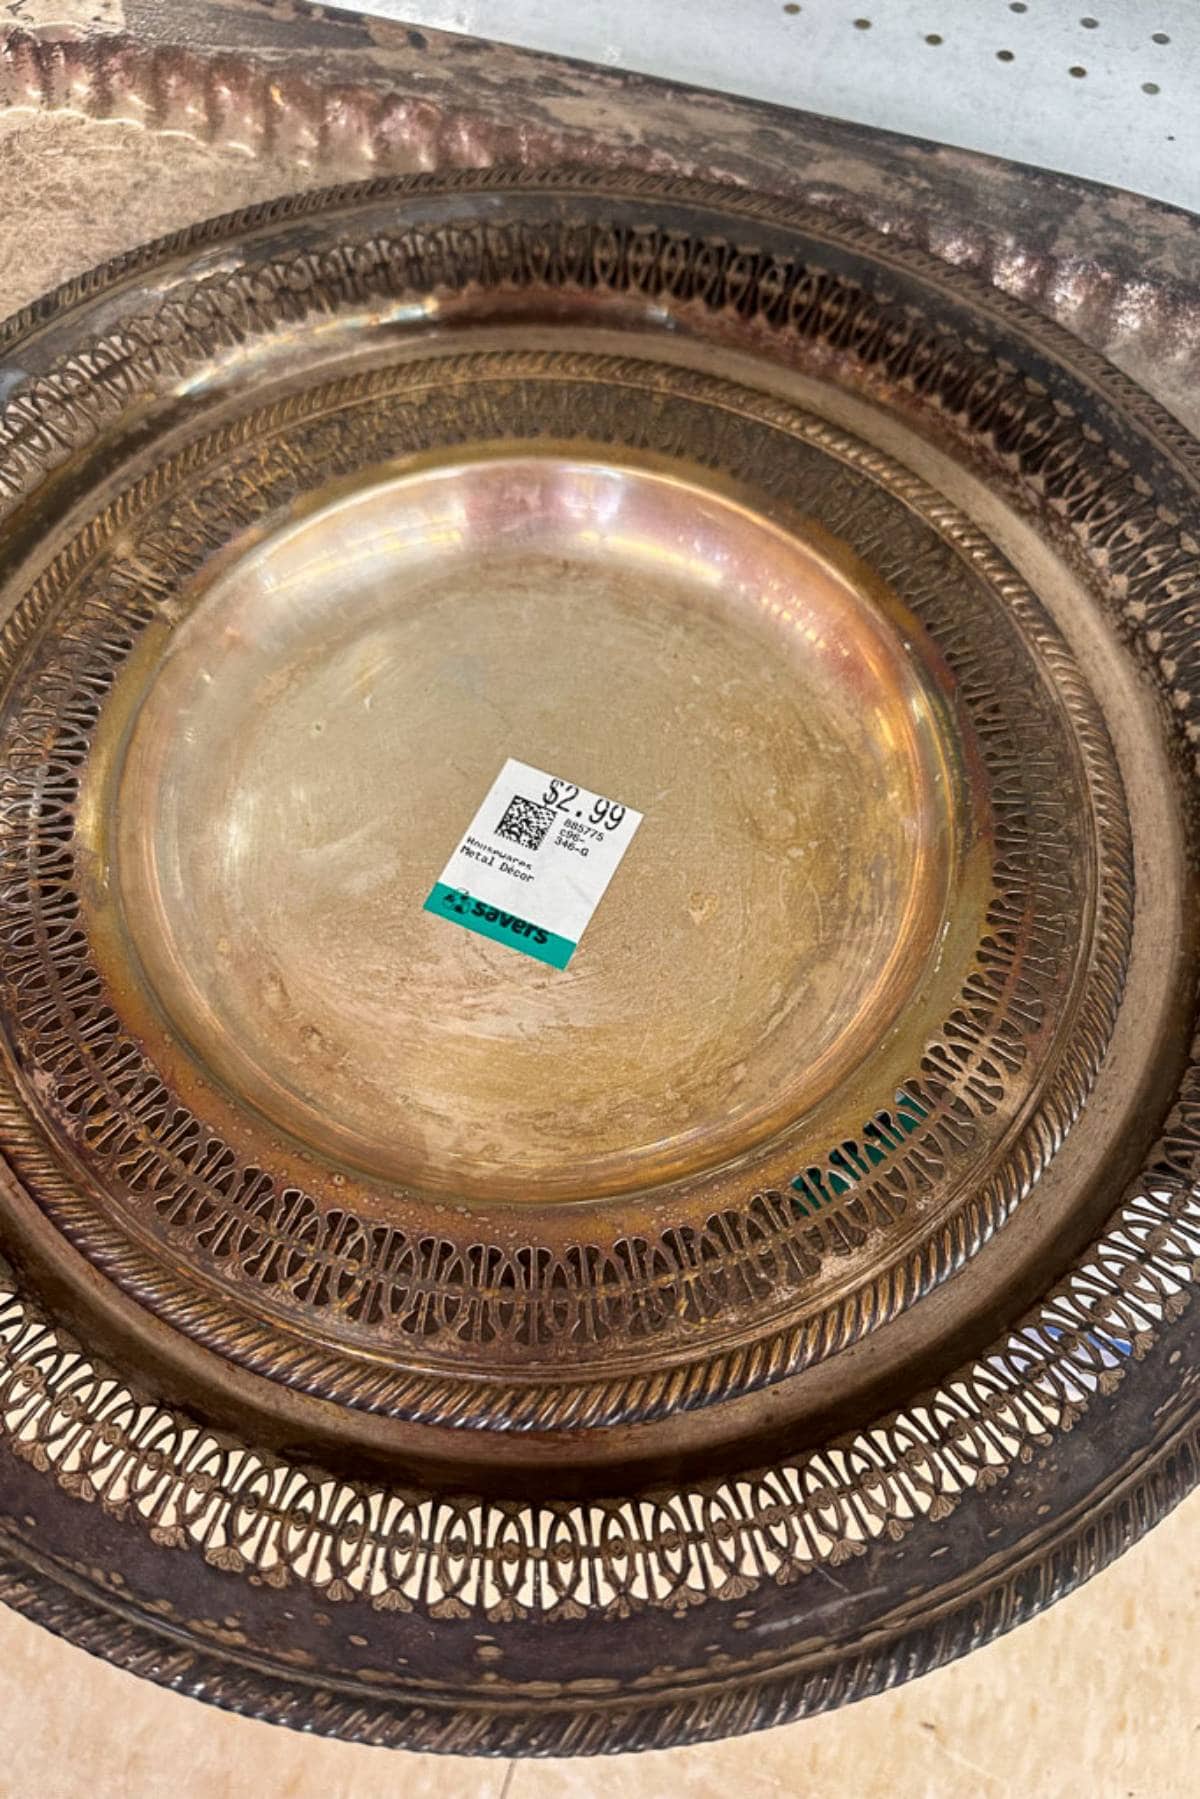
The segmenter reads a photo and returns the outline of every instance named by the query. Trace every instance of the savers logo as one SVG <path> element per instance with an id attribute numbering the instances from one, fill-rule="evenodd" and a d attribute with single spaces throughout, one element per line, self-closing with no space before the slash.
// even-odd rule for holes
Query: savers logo
<path id="1" fill-rule="evenodd" d="M 465 890 L 446 890 L 443 894 L 443 905 L 460 916 L 473 916 L 498 926 L 516 936 L 527 938 L 540 945 L 545 945 L 549 940 L 548 933 L 532 923 L 470 896 Z"/>

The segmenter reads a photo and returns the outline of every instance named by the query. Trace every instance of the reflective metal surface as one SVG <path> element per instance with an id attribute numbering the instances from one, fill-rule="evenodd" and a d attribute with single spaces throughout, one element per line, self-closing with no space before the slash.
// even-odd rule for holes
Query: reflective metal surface
<path id="1" fill-rule="evenodd" d="M 664 469 L 585 461 L 552 451 L 536 458 L 457 462 L 305 502 L 301 519 L 225 556 L 151 673 L 140 659 L 113 700 L 129 739 L 94 807 L 98 844 L 110 836 L 121 920 L 160 1004 L 204 1064 L 309 1147 L 379 1175 L 459 1195 L 589 1198 L 714 1167 L 800 1119 L 854 1070 L 915 997 L 960 896 L 966 800 L 958 746 L 938 713 L 936 652 L 865 568 L 839 569 L 837 546 L 784 534 L 735 501 Z M 450 931 L 420 907 L 447 853 L 507 753 L 627 798 L 648 821 L 569 971 L 535 966 L 505 947 Z"/>
<path id="2" fill-rule="evenodd" d="M 1145 400 L 1036 320 L 890 244 L 741 193 L 588 173 L 372 186 L 212 225 L 89 282 L 11 329 L 13 393 L 0 421 L 0 880 L 1 1218 L 18 1270 L 0 1277 L 0 1587 L 113 1657 L 231 1704 L 374 1740 L 512 1753 L 644 1746 L 768 1722 L 914 1671 L 1017 1619 L 1127 1540 L 1116 1490 L 1161 1507 L 1196 1421 L 1180 1367 L 1195 1257 L 1197 1147 L 1189 1052 L 1196 959 L 1189 868 L 1196 460 L 1190 442 Z M 637 837 L 565 975 L 429 920 L 420 901 L 506 755 L 563 769 L 645 812 Z"/>
<path id="3" fill-rule="evenodd" d="M 930 88 L 895 83 L 895 39 L 856 31 L 848 13 L 821 20 L 828 39 L 840 39 L 859 96 L 875 74 L 882 106 L 922 108 L 917 139 L 832 119 L 826 102 L 815 112 L 765 104 L 490 42 L 341 11 L 314 21 L 241 0 L 123 0 L 120 18 L 106 5 L 75 29 L 64 21 L 62 0 L 27 0 L 0 29 L 0 141 L 10 239 L 21 251 L 0 264 L 0 309 L 16 311 L 62 280 L 200 216 L 267 201 L 296 187 L 435 169 L 584 165 L 726 181 L 878 232 L 967 272 L 1060 324 L 1132 377 L 1195 430 L 1200 414 L 1200 262 L 1192 216 L 1179 208 L 1058 174 L 1061 145 L 1082 153 L 1074 116 L 1086 108 L 1105 157 L 1114 151 L 1102 86 L 1122 87 L 1127 121 L 1145 121 L 1142 155 L 1152 158 L 1155 119 L 1192 177 L 1183 133 L 1162 122 L 1162 108 L 1187 114 L 1188 83 L 1177 80 L 1183 41 L 1133 44 L 1123 28 L 1125 57 L 1113 58 L 1110 20 L 1093 38 L 1079 20 L 1040 8 L 1010 22 L 1045 52 L 1048 39 L 1082 38 L 1105 56 L 1104 81 L 1073 79 L 1049 57 L 1042 78 L 1062 81 L 1068 104 L 1048 109 L 1046 170 L 922 141 L 941 134 Z M 969 88 L 952 77 L 969 37 L 988 28 L 974 13 L 936 46 L 912 47 L 934 65 L 938 97 L 958 106 Z M 823 68 L 807 55 L 812 11 L 778 15 L 777 28 L 807 83 Z M 989 56 L 992 83 L 1027 96 L 1027 71 Z M 1165 91 L 1151 98 L 1139 86 L 1153 74 Z M 77 205 L 82 188 L 103 196 L 92 208 Z M 1176 71 L 1163 82 L 1155 62 Z"/>
<path id="4" fill-rule="evenodd" d="M 1130 955 L 1129 824 L 1112 747 L 1066 647 L 1032 594 L 938 494 L 806 409 L 664 354 L 618 293 L 597 292 L 568 324 L 490 298 L 485 329 L 468 298 L 432 297 L 418 312 L 439 334 L 389 348 L 379 329 L 410 308 L 376 310 L 355 277 L 354 305 L 309 339 L 284 319 L 224 360 L 202 336 L 163 399 L 173 422 L 142 480 L 94 518 L 99 561 L 53 560 L 46 578 L 61 596 L 34 659 L 14 672 L 7 735 L 18 785 L 49 783 L 72 822 L 73 881 L 65 878 L 57 815 L 17 806 L 8 837 L 12 861 L 48 872 L 14 894 L 18 941 L 47 948 L 11 971 L 13 1041 L 52 1140 L 89 1170 L 84 1214 L 50 1203 L 73 1238 L 162 1317 L 255 1371 L 423 1429 L 444 1415 L 447 1380 L 476 1427 L 508 1437 L 516 1391 L 550 1429 L 576 1414 L 583 1375 L 608 1421 L 636 1427 L 670 1411 L 670 1381 L 687 1376 L 703 1405 L 749 1397 L 875 1330 L 981 1249 L 1053 1163 L 1099 1070 Z M 513 749 L 628 800 L 645 818 L 634 850 L 570 971 L 527 970 L 508 953 L 447 933 L 420 905 L 471 807 Z M 609 228 L 527 225 L 515 218 L 503 255 L 611 258 Z M 51 692 L 60 717 L 34 770 L 22 758 Z M 676 258 L 672 236 L 640 238 L 642 256 Z M 624 334 L 599 329 L 612 305 L 628 310 Z M 746 1241 L 770 1258 L 747 1279 Z M 65 907 L 84 934 L 57 931 Z"/>

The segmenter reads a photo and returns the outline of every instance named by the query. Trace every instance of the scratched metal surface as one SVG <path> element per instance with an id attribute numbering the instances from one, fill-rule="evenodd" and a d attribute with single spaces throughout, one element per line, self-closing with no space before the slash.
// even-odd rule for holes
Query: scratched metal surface
<path id="1" fill-rule="evenodd" d="M 7 203 L 0 224 L 0 311 L 26 304 L 55 281 L 163 230 L 294 186 L 396 170 L 541 156 L 621 160 L 722 175 L 872 222 L 1014 292 L 1107 353 L 1194 426 L 1199 422 L 1195 226 L 1185 213 L 1083 184 L 742 101 L 691 98 L 675 87 L 566 66 L 532 53 L 477 49 L 382 23 L 293 19 L 291 10 L 220 4 L 162 9 L 108 0 L 28 4 L 20 15 L 36 29 L 0 35 L 0 173 Z M 1093 1728 L 1082 1733 L 1077 1706 L 1049 1729 L 1014 1708 L 1012 1732 L 996 1743 L 997 1768 L 1013 1742 L 1070 1745 L 1059 1769 L 1039 1772 L 1047 1791 L 1184 1792 L 1169 1785 L 1170 1751 L 1156 1764 L 1140 1754 L 1083 1670 Z M 790 1732 L 775 1734 L 776 1762 L 759 1742 L 730 1745 L 722 1773 L 757 1791 L 790 1790 L 800 1758 Z M 893 1728 L 897 1711 L 932 1732 L 915 1694 L 934 1690 L 925 1685 L 818 1726 L 843 1740 L 870 1714 Z M 1083 1757 L 1112 1727 L 1118 1749 L 1111 1786 L 1085 1775 Z M 1126 1563 L 1102 1579 L 1124 1579 L 1127 1608 L 1172 1624 Z M 114 1791 L 95 1770 L 57 1763 L 54 1790 Z M 158 1754 L 173 1697 L 138 1685 Z M 1107 1672 L 1130 1665 L 1108 1651 L 1116 1605 L 1092 1610 Z M 1172 1687 L 1152 1735 L 1157 1749 L 1180 1741 Z M 332 1756 L 357 1758 L 346 1778 L 360 1791 L 370 1750 L 328 1744 Z M 1148 1644 L 1137 1653 L 1142 1728 L 1149 1726 L 1144 1675 L 1159 1651 Z M 106 1687 L 106 1709 L 126 1677 L 70 1657 Z M 885 1766 L 882 1732 L 855 1737 L 872 1769 Z M 1138 1553 L 1168 1554 L 1167 1531 L 1194 1517 L 1195 1501 Z M 1023 1664 L 1011 1687 L 1053 1687 L 1046 1655 L 1040 1680 Z M 824 1770 L 840 1790 L 857 1786 L 848 1761 Z M 276 1762 L 246 1773 L 246 1786 L 283 1778 Z M 981 1674 L 973 1688 L 991 1718 L 1001 1709 Z M 1007 1766 L 991 1776 L 997 1790 L 1023 1790 Z M 267 1739 L 265 1728 L 229 1718 L 220 1723 Z M 535 1770 L 521 1768 L 516 1792 L 534 1791 Z M 1025 1641 L 1025 1634 L 984 1653 L 997 1658 Z M 119 1790 L 158 1791 L 161 1767 L 141 1785 Z M 972 1767 L 956 1790 L 974 1791 L 981 1770 Z M 1073 1614 L 1067 1609 L 1040 1621 L 1050 1631 Z M 113 1728 L 120 1750 L 129 1747 L 125 1721 Z M 84 1681 L 72 1711 L 84 1726 Z M 590 1790 L 587 1765 L 579 1766 L 578 1791 Z M 179 1791 L 202 1790 L 185 1774 Z M 917 1750 L 906 1765 L 917 1780 Z"/>
<path id="2" fill-rule="evenodd" d="M 0 178 L 6 198 L 3 237 L 22 252 L 0 258 L 0 309 L 13 310 L 62 278 L 174 225 L 295 187 L 413 169 L 570 161 L 629 165 L 708 176 L 778 194 L 875 227 L 971 271 L 1057 320 L 1146 386 L 1192 426 L 1200 424 L 1200 244 L 1190 212 L 1056 173 L 761 103 L 381 19 L 226 0 L 12 0 L 19 22 L 0 28 Z M 145 135 L 156 138 L 153 158 L 143 154 Z"/>

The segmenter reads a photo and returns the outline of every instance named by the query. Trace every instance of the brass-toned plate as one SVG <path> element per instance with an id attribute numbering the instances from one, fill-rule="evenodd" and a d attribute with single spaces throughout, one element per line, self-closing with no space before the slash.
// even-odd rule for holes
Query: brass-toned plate
<path id="1" fill-rule="evenodd" d="M 923 1531 L 962 1581 L 976 1552 L 959 1506 L 1034 1456 L 1006 1526 L 1015 1557 L 1050 1486 L 1089 1478 L 1054 1462 L 1053 1442 L 1178 1312 L 1193 1223 L 1189 1043 L 1195 471 L 1191 441 L 1107 369 L 1020 311 L 870 237 L 724 191 L 593 174 L 372 184 L 217 222 L 92 280 L 8 332 L 13 383 L 0 424 L 0 885 L 4 1228 L 18 1260 L 96 1349 L 46 1349 L 12 1288 L 7 1427 L 35 1344 L 47 1370 L 25 1434 L 60 1560 L 84 1486 L 139 1571 L 138 1617 L 226 1616 L 277 1692 L 276 1611 L 344 1603 L 309 1665 L 373 1736 L 448 1746 L 595 1748 L 696 1734 L 691 1683 L 730 1683 L 716 1729 L 746 1724 L 857 1643 L 931 1576 L 902 1545 Z M 642 821 L 566 968 L 467 932 L 423 903 L 507 757 L 636 808 Z M 824 1647 L 805 1571 L 867 1557 L 879 1578 Z"/>
<path id="2" fill-rule="evenodd" d="M 108 952 L 113 988 L 135 985 L 129 950 L 198 1064 L 331 1164 L 463 1199 L 598 1200 L 722 1167 L 805 1116 L 859 1068 L 923 985 L 951 920 L 971 902 L 964 888 L 987 821 L 970 819 L 966 758 L 979 752 L 942 720 L 935 652 L 919 625 L 859 570 L 837 567 L 838 546 L 788 533 L 706 482 L 682 459 L 655 465 L 587 458 L 587 441 L 534 454 L 456 450 L 444 464 L 370 475 L 354 491 L 304 497 L 302 514 L 235 542 L 114 689 L 98 731 L 126 734 L 83 801 L 99 906 L 110 901 L 121 942 Z M 550 969 L 421 911 L 427 890 L 507 752 L 630 800 L 647 824 L 571 967 Z M 580 413 L 612 404 L 614 384 L 598 358 L 594 381 L 577 389 Z M 478 387 L 449 385 L 453 426 L 469 430 Z M 419 393 L 444 374 L 422 366 Z"/>

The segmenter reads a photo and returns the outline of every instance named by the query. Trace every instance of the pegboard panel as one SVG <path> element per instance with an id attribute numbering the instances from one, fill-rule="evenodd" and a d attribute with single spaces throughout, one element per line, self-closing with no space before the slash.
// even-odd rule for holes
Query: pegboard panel
<path id="1" fill-rule="evenodd" d="M 1065 0 L 755 0 L 368 0 L 361 10 L 438 29 L 466 33 L 704 86 L 1052 168 L 1200 209 L 1200 2 L 1194 0 Z"/>

